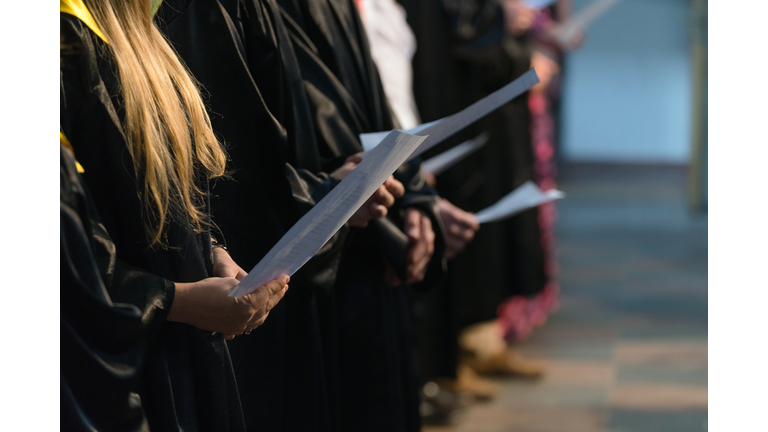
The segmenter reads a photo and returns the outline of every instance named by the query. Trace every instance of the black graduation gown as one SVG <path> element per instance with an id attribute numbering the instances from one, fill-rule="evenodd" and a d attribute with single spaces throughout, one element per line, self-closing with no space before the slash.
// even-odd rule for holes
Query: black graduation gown
<path id="1" fill-rule="evenodd" d="M 193 282 L 209 277 L 212 266 L 209 232 L 194 233 L 185 222 L 170 221 L 164 236 L 169 248 L 151 248 L 147 240 L 139 195 L 142 179 L 136 176 L 121 125 L 121 102 L 115 68 L 107 46 L 81 20 L 62 12 L 60 24 L 62 44 L 73 49 L 62 54 L 61 130 L 68 139 L 85 171 L 83 179 L 90 192 L 97 211 L 115 246 L 116 256 L 112 281 L 107 286 L 112 301 L 131 304 L 140 310 L 143 337 L 147 345 L 146 357 L 137 390 L 151 430 L 215 431 L 244 431 L 244 423 L 233 369 L 223 337 L 183 324 L 165 321 L 174 295 L 174 282 Z M 200 179 L 198 187 L 207 191 L 207 182 Z"/>
<path id="2" fill-rule="evenodd" d="M 418 388 L 407 287 L 389 287 L 383 281 L 383 262 L 378 238 L 370 228 L 356 231 L 342 259 L 336 291 L 339 343 L 341 430 L 369 430 L 392 431 L 420 430 Z M 375 67 L 371 59 L 363 28 L 353 1 L 281 1 L 286 15 L 286 24 L 290 31 L 315 120 L 322 135 L 318 141 L 323 147 L 321 154 L 337 154 L 337 158 L 328 158 L 329 163 L 339 163 L 348 156 L 362 150 L 358 137 L 359 133 L 391 129 L 395 126 Z M 406 195 L 390 213 L 396 216 L 404 206 L 416 206 L 430 215 L 437 234 L 435 254 L 426 279 L 417 288 L 425 289 L 435 285 L 443 276 L 441 223 L 436 216 L 436 194 L 425 181 L 417 160 L 404 166 L 394 175 L 406 185 Z"/>
<path id="3" fill-rule="evenodd" d="M 503 14 L 499 5 L 493 2 L 471 0 L 460 2 L 417 0 L 401 0 L 416 36 L 418 49 L 414 58 L 414 92 L 421 116 L 426 121 L 436 120 L 459 110 L 503 86 L 530 68 L 531 48 L 525 35 L 514 38 L 504 35 Z M 484 225 L 467 248 L 450 263 L 449 284 L 443 292 L 455 298 L 427 300 L 425 307 L 432 310 L 437 319 L 445 323 L 434 325 L 438 334 L 423 335 L 428 345 L 435 340 L 451 340 L 439 334 L 442 329 L 450 329 L 496 318 L 497 306 L 512 295 L 537 293 L 545 286 L 544 253 L 541 245 L 537 209 L 532 209 L 503 222 Z M 478 211 L 490 205 L 515 188 L 534 177 L 527 94 L 524 94 L 489 115 L 451 143 L 457 143 L 483 131 L 490 132 L 490 139 L 483 148 L 437 178 L 440 194 L 467 211 Z M 456 304 L 457 323 L 449 325 L 436 304 Z M 452 375 L 455 366 L 439 364 L 430 369 L 440 375 Z M 455 355 L 455 343 L 437 347 L 447 353 L 436 357 L 436 361 Z M 445 150 L 450 143 L 434 151 Z"/>
<path id="4" fill-rule="evenodd" d="M 101 223 L 85 186 L 77 173 L 71 152 L 62 146 L 60 162 L 60 425 L 63 430 L 77 431 L 98 430 L 125 431 L 147 431 L 148 426 L 137 395 L 132 393 L 138 380 L 145 351 L 140 312 L 135 306 L 112 302 L 104 284 L 111 282 L 114 271 L 115 252 L 114 245 Z"/>
<path id="5" fill-rule="evenodd" d="M 214 131 L 227 143 L 233 169 L 232 181 L 220 181 L 214 186 L 212 204 L 217 224 L 227 235 L 227 245 L 234 259 L 247 270 L 257 263 L 291 226 L 338 182 L 321 171 L 322 165 L 306 100 L 297 69 L 285 51 L 291 45 L 279 43 L 280 39 L 287 41 L 278 9 L 270 1 L 200 1 L 179 0 L 164 2 L 155 19 L 207 93 Z M 335 430 L 331 422 L 330 395 L 334 394 L 333 357 L 333 289 L 340 249 L 347 238 L 345 227 L 323 249 L 292 278 L 289 291 L 261 327 L 248 336 L 240 336 L 229 342 L 249 430 L 277 431 L 281 430 L 324 431 Z"/>

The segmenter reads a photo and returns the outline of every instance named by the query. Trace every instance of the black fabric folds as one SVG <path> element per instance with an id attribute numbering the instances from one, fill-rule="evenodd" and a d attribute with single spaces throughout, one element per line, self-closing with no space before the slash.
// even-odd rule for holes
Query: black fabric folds
<path id="1" fill-rule="evenodd" d="M 515 38 L 504 34 L 503 12 L 498 2 L 483 0 L 444 1 L 422 0 L 398 0 L 406 10 L 409 23 L 414 30 L 418 48 L 414 58 L 414 94 L 423 121 L 437 120 L 458 111 L 503 86 L 530 68 L 531 47 L 525 34 Z M 544 287 L 546 280 L 537 209 L 532 209 L 505 221 L 483 225 L 473 240 L 449 265 L 449 276 L 444 288 L 417 298 L 421 332 L 419 337 L 423 355 L 422 380 L 443 376 L 455 376 L 458 330 L 467 325 L 496 318 L 497 306 L 512 295 L 536 293 Z M 530 119 L 526 93 L 500 108 L 431 152 L 428 157 L 485 131 L 491 135 L 488 143 L 481 149 L 438 177 L 437 187 L 441 195 L 466 211 L 478 211 L 494 203 L 504 195 L 533 177 L 533 157 L 530 133 Z"/>
<path id="2" fill-rule="evenodd" d="M 80 431 L 101 430 L 124 431 L 148 431 L 148 425 L 141 409 L 140 398 L 133 391 L 139 378 L 141 364 L 144 358 L 145 350 L 140 311 L 133 305 L 112 303 L 104 282 L 110 283 L 115 261 L 115 248 L 99 219 L 89 195 L 78 174 L 70 151 L 61 147 L 60 168 L 60 357 L 60 425 L 63 430 Z"/>
<path id="3" fill-rule="evenodd" d="M 227 145 L 231 159 L 232 181 L 218 181 L 213 189 L 212 206 L 216 222 L 227 235 L 227 245 L 234 259 L 247 271 L 256 264 L 295 222 L 338 183 L 322 171 L 324 160 L 315 141 L 316 134 L 300 76 L 277 6 L 271 1 L 238 0 L 204 1 L 171 0 L 163 3 L 156 20 L 191 71 L 204 87 L 214 130 Z M 248 429 L 264 431 L 332 431 L 328 394 L 333 394 L 334 377 L 330 365 L 334 365 L 333 291 L 340 252 L 346 241 L 347 227 L 343 229 L 292 278 L 286 297 L 271 311 L 264 325 L 250 335 L 237 337 L 230 344 Z"/>
<path id="4" fill-rule="evenodd" d="M 168 248 L 150 247 L 144 229 L 142 207 L 137 191 L 141 189 L 142 178 L 135 175 L 120 121 L 122 101 L 118 90 L 117 71 L 107 45 L 75 17 L 62 13 L 60 24 L 62 43 L 61 129 L 71 143 L 78 160 L 86 170 L 82 176 L 105 228 L 115 245 L 116 257 L 112 279 L 107 288 L 112 301 L 134 305 L 140 311 L 143 336 L 147 344 L 144 366 L 136 389 L 151 430 L 216 431 L 243 431 L 244 425 L 234 374 L 224 338 L 187 325 L 165 321 L 175 292 L 173 282 L 194 282 L 208 277 L 212 268 L 209 232 L 193 233 L 186 221 L 171 221 L 164 235 Z M 197 186 L 204 191 L 208 190 L 207 181 L 200 179 Z"/>
<path id="5" fill-rule="evenodd" d="M 397 431 L 419 430 L 418 391 L 407 287 L 389 287 L 383 281 L 384 263 L 378 243 L 382 241 L 371 229 L 356 230 L 343 255 L 336 287 L 336 313 L 339 347 L 339 427 L 340 431 Z M 363 150 L 358 137 L 360 133 L 387 130 L 396 127 L 369 51 L 367 39 L 354 2 L 345 0 L 283 0 L 278 2 L 283 9 L 286 26 L 290 33 L 317 128 L 320 154 L 326 156 L 324 170 L 334 169 L 347 157 Z M 427 289 L 436 285 L 444 276 L 443 243 L 440 223 L 436 210 L 437 193 L 426 184 L 418 158 L 402 167 L 394 175 L 406 188 L 406 196 L 390 209 L 391 221 L 401 227 L 400 210 L 408 206 L 417 207 L 429 215 L 437 235 L 435 253 L 426 280 L 414 288 Z"/>

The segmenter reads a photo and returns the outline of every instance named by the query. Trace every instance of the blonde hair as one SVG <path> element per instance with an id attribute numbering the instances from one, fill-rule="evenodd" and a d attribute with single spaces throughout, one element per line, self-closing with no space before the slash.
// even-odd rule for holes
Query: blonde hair
<path id="1" fill-rule="evenodd" d="M 183 221 L 189 220 L 196 231 L 200 233 L 208 222 L 200 207 L 200 199 L 203 193 L 195 184 L 195 169 L 210 179 L 224 175 L 227 155 L 213 133 L 210 120 L 200 95 L 200 87 L 154 23 L 151 14 L 149 0 L 84 0 L 98 27 L 103 33 L 114 56 L 125 106 L 124 131 L 137 175 L 144 174 L 143 190 L 139 193 L 146 212 L 145 225 L 150 245 L 164 245 L 163 238 L 164 226 L 171 220 Z"/>

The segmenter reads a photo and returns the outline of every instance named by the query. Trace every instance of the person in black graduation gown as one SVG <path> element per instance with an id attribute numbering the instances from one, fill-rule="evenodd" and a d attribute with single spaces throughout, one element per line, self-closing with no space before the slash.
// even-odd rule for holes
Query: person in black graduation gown
<path id="1" fill-rule="evenodd" d="M 402 283 L 416 284 L 416 289 L 426 289 L 436 284 L 443 276 L 443 242 L 441 225 L 436 210 L 437 194 L 426 184 L 418 159 L 402 167 L 396 174 L 406 187 L 405 197 L 398 204 L 408 217 L 418 216 L 429 221 L 422 232 L 427 238 L 411 238 L 410 254 L 412 258 L 422 241 L 434 242 L 434 255 L 427 258 L 429 264 L 408 275 L 406 281 L 386 276 L 391 274 L 390 265 L 383 260 L 380 246 L 383 241 L 374 226 L 355 232 L 342 258 L 336 290 L 339 344 L 340 410 L 340 430 L 360 430 L 403 431 L 420 429 L 418 391 L 408 297 L 409 291 Z M 353 1 L 280 1 L 295 48 L 315 122 L 319 125 L 321 153 L 334 156 L 326 160 L 328 170 L 350 155 L 362 151 L 358 137 L 359 133 L 386 130 L 396 127 L 369 51 L 363 27 Z M 402 226 L 403 220 L 391 218 L 397 225 Z M 407 233 L 411 225 L 403 228 Z"/>
<path id="2" fill-rule="evenodd" d="M 414 91 L 417 105 L 424 121 L 436 120 L 459 110 L 503 86 L 530 68 L 531 48 L 525 32 L 510 32 L 512 26 L 499 3 L 480 0 L 466 0 L 461 2 L 416 0 L 398 0 L 406 9 L 408 20 L 416 36 L 418 49 L 414 58 Z M 425 309 L 430 310 L 436 333 L 422 335 L 423 346 L 439 352 L 430 356 L 435 360 L 424 367 L 423 380 L 438 376 L 454 376 L 457 362 L 457 330 L 475 323 L 497 319 L 496 308 L 510 296 L 533 294 L 542 290 L 547 282 L 537 209 L 531 209 L 506 221 L 484 225 L 464 251 L 448 264 L 450 276 L 442 299 L 428 299 Z M 530 117 L 526 93 L 492 113 L 451 142 L 456 143 L 487 130 L 491 138 L 483 148 L 437 178 L 437 190 L 450 201 L 465 210 L 478 211 L 492 204 L 509 192 L 535 176 L 530 131 Z M 456 305 L 453 316 L 442 313 L 440 304 Z M 446 330 L 454 329 L 452 335 L 445 335 Z M 445 341 L 436 346 L 433 341 Z"/>
<path id="3" fill-rule="evenodd" d="M 245 431 L 235 377 L 223 334 L 229 338 L 260 325 L 268 312 L 287 290 L 287 276 L 279 278 L 251 295 L 238 301 L 226 295 L 242 276 L 242 271 L 220 247 L 213 250 L 205 197 L 208 175 L 213 175 L 214 160 L 219 162 L 219 176 L 226 158 L 205 121 L 207 117 L 196 87 L 152 25 L 149 2 L 69 1 L 61 1 L 61 131 L 84 169 L 82 178 L 93 199 L 94 206 L 114 244 L 115 259 L 110 262 L 110 281 L 106 286 L 112 301 L 134 305 L 140 311 L 140 337 L 146 345 L 146 354 L 135 390 L 151 430 L 176 430 Z M 179 146 L 172 148 L 177 157 L 164 173 L 173 179 L 170 187 L 189 187 L 197 214 L 180 202 L 179 195 L 169 194 L 168 201 L 174 206 L 161 224 L 162 210 L 145 202 L 142 197 L 158 188 L 145 173 L 158 167 L 145 157 L 136 165 L 132 153 L 153 150 L 159 152 L 172 141 Z M 181 167 L 182 154 L 190 155 L 192 137 L 196 147 L 187 183 L 170 170 Z M 183 111 L 175 113 L 151 95 L 162 94 L 169 100 L 178 99 Z M 155 143 L 143 139 L 152 125 L 164 132 Z M 189 137 L 185 148 L 183 134 L 170 139 L 170 130 L 175 123 Z M 130 54 L 141 45 L 141 61 L 129 66 Z M 96 378 L 85 369 L 76 378 L 87 382 Z M 151 92 L 142 93 L 137 85 L 156 85 Z M 134 116 L 137 112 L 147 114 L 137 128 Z M 141 66 L 153 62 L 164 65 L 151 71 Z M 172 75 L 175 84 L 159 84 Z M 157 110 L 148 114 L 144 110 L 153 103 Z M 200 225 L 193 224 L 193 214 L 200 216 Z M 206 162 L 201 159 L 206 150 L 212 158 Z M 123 89 L 131 93 L 134 99 L 130 103 Z M 164 49 L 164 62 L 157 60 Z"/>
<path id="4" fill-rule="evenodd" d="M 232 182 L 217 182 L 212 203 L 218 225 L 227 232 L 230 252 L 248 268 L 257 263 L 292 225 L 332 188 L 353 164 L 340 164 L 324 171 L 324 156 L 315 142 L 317 135 L 294 55 L 277 6 L 270 0 L 204 1 L 175 0 L 164 2 L 155 19 L 189 68 L 207 91 L 214 131 L 228 144 L 233 167 Z M 237 338 L 230 344 L 248 429 L 269 431 L 286 430 L 318 431 L 337 430 L 333 406 L 336 393 L 334 309 L 333 290 L 339 257 L 347 236 L 346 226 L 292 279 L 292 289 L 274 310 L 266 324 L 248 338 Z M 391 205 L 395 198 L 388 194 L 402 195 L 402 187 L 397 181 L 389 181 L 351 221 L 349 225 L 364 225 L 370 218 L 385 213 L 370 206 Z"/>
<path id="5" fill-rule="evenodd" d="M 140 311 L 133 305 L 112 302 L 105 286 L 111 279 L 115 257 L 114 245 L 99 219 L 86 188 L 79 176 L 72 153 L 62 145 L 60 160 L 60 343 L 63 351 L 60 360 L 60 427 L 65 430 L 147 431 L 148 426 L 137 395 L 133 392 L 138 381 L 145 352 Z"/>

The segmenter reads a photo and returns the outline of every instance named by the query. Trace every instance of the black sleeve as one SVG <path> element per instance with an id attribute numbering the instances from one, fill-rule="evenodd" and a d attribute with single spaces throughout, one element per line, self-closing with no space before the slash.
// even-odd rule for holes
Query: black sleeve
<path id="1" fill-rule="evenodd" d="M 137 397 L 132 391 L 135 387 L 144 354 L 144 338 L 140 311 L 133 305 L 112 303 L 102 275 L 109 272 L 110 264 L 114 263 L 114 246 L 100 224 L 74 166 L 74 161 L 69 151 L 61 147 L 60 206 L 60 340 L 61 346 L 60 369 L 60 389 L 61 427 L 68 430 L 100 430 L 133 431 L 146 430 L 146 421 Z"/>

